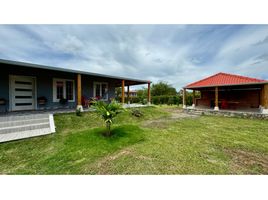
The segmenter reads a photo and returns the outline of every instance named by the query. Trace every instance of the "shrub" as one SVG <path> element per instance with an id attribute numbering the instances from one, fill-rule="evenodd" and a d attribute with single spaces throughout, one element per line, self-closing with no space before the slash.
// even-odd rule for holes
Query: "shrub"
<path id="1" fill-rule="evenodd" d="M 144 114 L 140 111 L 141 110 L 135 109 L 131 111 L 131 114 L 136 117 L 142 117 L 143 115 Z"/>
<path id="2" fill-rule="evenodd" d="M 76 115 L 78 116 L 82 116 L 82 113 L 81 108 L 77 108 L 76 111 Z"/>
<path id="3" fill-rule="evenodd" d="M 109 104 L 102 101 L 95 101 L 93 106 L 96 110 L 97 113 L 101 116 L 104 121 L 106 125 L 107 130 L 106 135 L 107 136 L 111 136 L 111 126 L 115 117 L 121 112 L 124 110 L 122 106 L 118 103 L 115 101 L 113 101 L 110 103 Z"/>

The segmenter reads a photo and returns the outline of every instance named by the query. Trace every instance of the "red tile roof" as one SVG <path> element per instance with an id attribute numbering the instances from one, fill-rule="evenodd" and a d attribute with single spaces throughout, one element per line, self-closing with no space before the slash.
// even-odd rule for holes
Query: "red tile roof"
<path id="1" fill-rule="evenodd" d="M 268 82 L 267 80 L 263 80 L 244 76 L 237 75 L 224 73 L 221 72 L 206 78 L 193 83 L 189 84 L 183 88 L 193 88 L 204 87 L 219 86 L 234 85 L 238 85 L 254 83 L 261 83 Z"/>

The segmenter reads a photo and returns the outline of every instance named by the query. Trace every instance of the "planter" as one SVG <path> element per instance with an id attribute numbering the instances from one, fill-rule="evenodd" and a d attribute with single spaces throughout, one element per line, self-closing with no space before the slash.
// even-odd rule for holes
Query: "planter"
<path id="1" fill-rule="evenodd" d="M 6 105 L 6 100 L 4 99 L 0 99 L 0 105 Z"/>
<path id="2" fill-rule="evenodd" d="M 47 98 L 45 97 L 39 97 L 37 100 L 38 104 L 41 105 L 45 105 L 47 102 Z"/>

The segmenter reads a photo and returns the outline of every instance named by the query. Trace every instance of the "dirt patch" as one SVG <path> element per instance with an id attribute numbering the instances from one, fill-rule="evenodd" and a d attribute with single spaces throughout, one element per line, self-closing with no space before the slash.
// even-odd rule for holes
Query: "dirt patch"
<path id="1" fill-rule="evenodd" d="M 231 173 L 235 173 L 240 172 L 244 174 L 268 174 L 268 156 L 267 154 L 263 154 L 252 152 L 241 150 L 232 150 L 228 149 L 230 150 L 224 150 L 228 153 L 227 154 L 231 156 L 232 161 L 231 162 Z"/>
<path id="2" fill-rule="evenodd" d="M 101 175 L 109 174 L 109 169 L 111 162 L 112 161 L 117 159 L 123 156 L 129 155 L 133 154 L 133 151 L 130 149 L 124 149 L 120 151 L 110 155 L 106 156 L 100 160 L 97 164 L 98 168 L 99 169 L 98 174 L 103 174 Z"/>
<path id="3" fill-rule="evenodd" d="M 183 112 L 183 110 L 174 108 L 166 108 L 165 111 L 170 113 L 172 114 L 168 117 L 164 117 L 156 119 L 150 120 L 145 121 L 142 125 L 143 127 L 156 128 L 168 128 L 169 124 L 177 120 L 187 118 L 195 118 L 199 117 L 199 115 L 195 115 L 186 113 Z"/>

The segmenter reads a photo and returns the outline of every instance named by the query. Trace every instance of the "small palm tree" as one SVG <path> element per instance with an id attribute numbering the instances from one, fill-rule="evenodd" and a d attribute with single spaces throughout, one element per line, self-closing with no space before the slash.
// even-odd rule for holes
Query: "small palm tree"
<path id="1" fill-rule="evenodd" d="M 123 111 L 124 109 L 120 104 L 115 101 L 110 102 L 112 103 L 106 103 L 102 101 L 95 101 L 93 105 L 93 109 L 94 107 L 99 115 L 100 114 L 106 125 L 107 129 L 106 137 L 107 136 L 111 136 L 111 126 L 116 115 Z"/>

